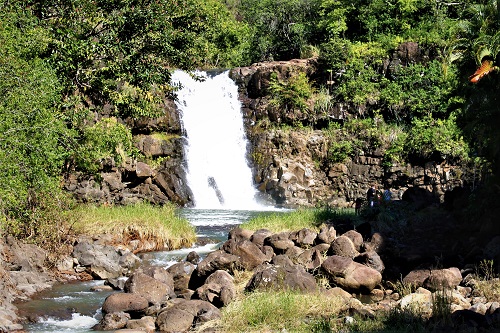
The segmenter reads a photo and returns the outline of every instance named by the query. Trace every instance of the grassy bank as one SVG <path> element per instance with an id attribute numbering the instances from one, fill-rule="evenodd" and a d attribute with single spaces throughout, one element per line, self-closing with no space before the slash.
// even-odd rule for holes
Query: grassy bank
<path id="1" fill-rule="evenodd" d="M 357 223 L 358 218 L 355 214 L 354 209 L 333 209 L 329 207 L 323 207 L 325 208 L 307 209 L 300 209 L 292 211 L 271 213 L 270 215 L 260 215 L 242 224 L 240 228 L 252 230 L 256 230 L 264 228 L 273 232 L 290 231 L 295 231 L 304 228 L 308 228 L 318 230 L 321 225 L 330 221 L 334 221 L 337 223 Z"/>
<path id="2" fill-rule="evenodd" d="M 155 244 L 155 250 L 168 249 L 174 249 L 191 246 L 196 241 L 196 236 L 194 228 L 186 219 L 182 218 L 177 215 L 175 206 L 168 204 L 161 207 L 155 207 L 148 204 L 141 204 L 122 206 L 101 206 L 83 205 L 78 207 L 69 213 L 73 222 L 72 228 L 77 234 L 98 235 L 104 234 L 117 237 L 117 241 L 128 242 L 133 240 L 137 240 L 141 243 Z"/>

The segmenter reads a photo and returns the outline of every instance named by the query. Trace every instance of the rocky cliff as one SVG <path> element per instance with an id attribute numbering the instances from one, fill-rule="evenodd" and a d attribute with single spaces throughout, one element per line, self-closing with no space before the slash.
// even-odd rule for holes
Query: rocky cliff
<path id="1" fill-rule="evenodd" d="M 269 124 L 280 125 L 287 125 L 306 120 L 309 115 L 296 110 L 278 110 L 272 106 L 268 91 L 272 73 L 277 73 L 278 80 L 285 80 L 295 73 L 305 73 L 311 81 L 320 79 L 317 59 L 305 59 L 283 62 L 272 62 L 256 64 L 249 67 L 233 69 L 229 74 L 238 86 L 249 139 L 251 143 L 250 156 L 253 166 L 255 181 L 260 191 L 268 194 L 276 204 L 287 206 L 311 206 L 322 204 L 344 207 L 353 205 L 356 198 L 364 198 L 371 184 L 376 184 L 380 188 L 386 187 L 390 189 L 395 199 L 401 199 L 408 188 L 420 189 L 429 201 L 443 201 L 445 192 L 464 184 L 464 171 L 459 167 L 442 160 L 436 161 L 424 161 L 418 164 L 396 164 L 386 168 L 382 163 L 385 152 L 381 147 L 372 147 L 343 163 L 330 163 L 328 157 L 328 148 L 331 140 L 324 131 L 307 129 L 300 126 L 268 126 Z M 316 124 L 330 120 L 341 121 L 346 118 L 357 117 L 367 111 L 368 105 L 360 106 L 356 108 L 335 102 L 325 113 L 312 115 Z M 402 45 L 383 65 L 382 70 L 389 72 L 395 64 L 422 61 L 429 58 L 413 43 L 408 43 L 412 45 Z"/>
<path id="2" fill-rule="evenodd" d="M 417 164 L 397 164 L 387 167 L 383 165 L 384 147 L 371 147 L 343 163 L 332 163 L 328 157 L 328 150 L 332 139 L 320 129 L 333 120 L 340 122 L 346 119 L 363 116 L 370 110 L 370 104 L 356 106 L 345 103 L 334 103 L 320 113 L 311 112 L 298 109 L 285 109 L 272 106 L 269 89 L 273 72 L 279 80 L 285 80 L 298 73 L 304 73 L 312 81 L 321 83 L 327 79 L 321 76 L 321 66 L 315 58 L 298 60 L 259 63 L 246 67 L 231 69 L 230 76 L 238 86 L 247 135 L 250 142 L 249 159 L 252 165 L 255 184 L 274 204 L 282 206 L 314 206 L 320 204 L 329 204 L 333 206 L 352 206 L 357 198 L 364 198 L 371 184 L 377 184 L 379 188 L 389 187 L 395 199 L 400 199 L 408 188 L 423 189 L 430 199 L 443 201 L 445 192 L 464 185 L 464 170 L 443 160 L 433 161 L 421 161 Z M 191 195 L 184 178 L 182 129 L 178 111 L 171 100 L 165 103 L 164 116 L 156 119 L 119 119 L 133 130 L 135 147 L 146 157 L 139 161 L 130 159 L 122 165 L 117 165 L 112 161 L 103 162 L 101 174 L 91 176 L 80 173 L 71 173 L 66 180 L 65 187 L 81 201 L 115 204 L 125 204 L 143 200 L 158 204 L 171 201 L 183 206 L 191 204 Z M 404 43 L 381 66 L 380 70 L 390 76 L 396 65 L 427 61 L 432 57 L 415 43 Z M 296 125 L 314 123 L 314 127 Z"/>

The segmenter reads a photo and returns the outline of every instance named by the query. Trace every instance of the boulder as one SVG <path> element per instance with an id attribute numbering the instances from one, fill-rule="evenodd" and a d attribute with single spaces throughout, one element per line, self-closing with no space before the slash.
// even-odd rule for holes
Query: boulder
<path id="1" fill-rule="evenodd" d="M 362 253 L 354 258 L 354 261 L 360 263 L 364 265 L 372 268 L 376 270 L 380 273 L 382 274 L 385 268 L 385 266 L 382 260 L 378 254 L 374 251 L 368 251 L 363 253 Z"/>
<path id="2" fill-rule="evenodd" d="M 358 251 L 359 252 L 363 243 L 363 236 L 358 232 L 354 230 L 350 230 L 346 232 L 341 236 L 343 236 L 348 237 L 352 242 L 357 252 Z"/>
<path id="3" fill-rule="evenodd" d="M 349 258 L 353 258 L 360 254 L 356 249 L 356 247 L 350 238 L 346 236 L 339 236 L 332 242 L 329 250 L 328 251 L 328 255 L 335 255 L 344 257 Z"/>
<path id="4" fill-rule="evenodd" d="M 402 281 L 404 284 L 411 285 L 414 287 L 418 288 L 419 287 L 423 287 L 426 280 L 430 277 L 431 273 L 431 271 L 427 269 L 416 269 L 418 270 L 413 270 L 408 273 L 403 279 Z"/>
<path id="5" fill-rule="evenodd" d="M 189 283 L 189 289 L 195 290 L 199 287 L 203 285 L 207 277 L 213 273 L 218 270 L 224 270 L 233 273 L 234 270 L 238 268 L 240 258 L 236 255 L 230 254 L 222 250 L 218 250 L 208 254 L 198 265 L 191 275 Z"/>
<path id="6" fill-rule="evenodd" d="M 222 249 L 228 253 L 238 256 L 239 260 L 239 265 L 247 270 L 252 270 L 267 260 L 267 258 L 257 246 L 249 240 L 245 239 L 241 240 L 237 240 L 233 238 L 227 241 L 223 244 Z"/>
<path id="7" fill-rule="evenodd" d="M 138 294 L 142 296 L 151 304 L 161 304 L 169 299 L 173 292 L 173 282 L 171 286 L 159 281 L 152 277 L 140 272 L 136 272 L 126 281 L 124 289 L 126 293 Z"/>
<path id="8" fill-rule="evenodd" d="M 220 310 L 216 307 L 208 302 L 200 300 L 185 300 L 179 299 L 179 301 L 164 310 L 165 311 L 160 312 L 156 320 L 156 325 L 159 331 L 167 333 L 182 332 L 186 332 L 197 325 L 212 320 L 219 319 L 221 316 Z"/>
<path id="9" fill-rule="evenodd" d="M 459 269 L 455 267 L 449 268 L 436 270 L 432 270 L 430 276 L 425 280 L 424 285 L 426 288 L 434 291 L 443 289 L 444 288 L 449 289 L 453 289 L 460 284 L 462 280 L 462 276 Z"/>
<path id="10" fill-rule="evenodd" d="M 295 233 L 294 241 L 296 245 L 300 247 L 305 248 L 313 246 L 318 234 L 314 231 L 310 229 L 306 228 L 304 228 Z"/>
<path id="11" fill-rule="evenodd" d="M 239 227 L 235 227 L 237 228 L 234 228 L 229 232 L 228 237 L 229 240 L 234 239 L 237 241 L 248 240 L 250 240 L 254 232 L 250 230 L 246 229 L 243 229 Z"/>
<path id="12" fill-rule="evenodd" d="M 135 313 L 139 313 L 144 311 L 148 307 L 148 303 L 147 299 L 142 296 L 138 294 L 124 293 L 116 293 L 112 294 L 106 298 L 102 306 L 102 310 L 103 314 L 113 313 L 118 312 Z"/>
<path id="13" fill-rule="evenodd" d="M 382 277 L 380 273 L 374 269 L 355 262 L 352 259 L 340 256 L 334 255 L 326 259 L 321 266 L 325 273 L 333 283 L 349 291 L 365 293 L 368 293 L 381 283 Z"/>
<path id="14" fill-rule="evenodd" d="M 125 328 L 130 317 L 129 313 L 119 312 L 112 313 L 107 313 L 101 320 L 98 324 L 93 327 L 94 330 L 99 331 L 103 331 L 116 330 L 120 329 Z"/>
<path id="15" fill-rule="evenodd" d="M 302 253 L 298 255 L 296 259 L 296 263 L 302 265 L 306 270 L 311 271 L 312 271 L 320 267 L 323 261 L 323 256 L 319 250 L 313 248 L 313 249 L 303 251 Z"/>
<path id="16" fill-rule="evenodd" d="M 290 232 L 280 232 L 282 233 L 273 234 L 265 239 L 264 241 L 264 245 L 268 245 L 272 247 L 275 253 L 279 254 L 283 254 L 288 249 L 296 245 L 294 243 L 293 241 L 289 239 L 290 235 Z"/>
<path id="17" fill-rule="evenodd" d="M 151 316 L 145 316 L 139 319 L 132 319 L 128 320 L 126 327 L 128 329 L 132 330 L 136 330 L 140 332 L 154 333 L 156 330 L 155 322 L 155 318 Z"/>
<path id="18" fill-rule="evenodd" d="M 178 293 L 182 292 L 188 289 L 189 282 L 191 275 L 195 269 L 196 266 L 189 262 L 179 262 L 167 268 L 167 272 L 169 272 L 173 279 L 174 283 L 174 292 Z"/>
<path id="19" fill-rule="evenodd" d="M 266 229 L 258 229 L 260 230 L 255 231 L 251 237 L 250 240 L 262 250 L 264 246 L 264 243 L 265 239 L 273 234 L 272 232 Z"/>
<path id="20" fill-rule="evenodd" d="M 305 269 L 300 265 L 294 265 L 287 257 L 280 255 L 273 259 L 273 264 L 264 264 L 257 268 L 252 277 L 246 285 L 245 290 L 250 291 L 261 289 L 265 290 L 272 289 L 287 289 L 298 290 L 304 292 L 313 292 L 317 290 L 317 285 L 314 276 L 305 271 Z"/>
<path id="21" fill-rule="evenodd" d="M 205 282 L 205 284 L 197 289 L 194 294 L 193 298 L 204 300 L 209 302 L 219 308 L 228 305 L 232 301 L 233 301 L 236 295 L 236 289 L 234 283 L 234 278 L 228 273 L 222 270 L 218 270 L 209 276 Z"/>
<path id="22" fill-rule="evenodd" d="M 317 236 L 316 243 L 320 244 L 322 243 L 331 244 L 334 240 L 337 237 L 335 228 L 330 226 L 321 226 L 320 231 Z"/>
<path id="23" fill-rule="evenodd" d="M 73 251 L 73 255 L 80 265 L 87 267 L 91 274 L 98 279 L 104 279 L 115 278 L 121 276 L 123 272 L 123 268 L 119 264 L 121 257 L 115 248 L 111 246 L 95 244 L 85 241 L 83 241 L 74 246 Z"/>

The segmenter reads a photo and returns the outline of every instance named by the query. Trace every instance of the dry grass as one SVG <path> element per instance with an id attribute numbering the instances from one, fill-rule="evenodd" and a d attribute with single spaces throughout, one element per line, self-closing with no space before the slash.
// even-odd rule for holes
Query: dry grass
<path id="1" fill-rule="evenodd" d="M 189 247 L 196 241 L 196 234 L 192 225 L 185 219 L 179 217 L 176 212 L 176 207 L 173 205 L 165 205 L 161 207 L 154 207 L 148 204 L 141 203 L 141 204 L 126 206 L 99 206 L 83 205 L 74 210 L 70 213 L 73 221 L 75 221 L 72 227 L 75 232 L 79 234 L 90 235 L 111 235 L 114 240 L 126 244 L 133 240 L 138 240 L 139 244 L 134 250 L 137 252 L 143 250 L 147 244 L 148 249 L 153 250 L 168 250 L 177 249 L 183 247 Z"/>

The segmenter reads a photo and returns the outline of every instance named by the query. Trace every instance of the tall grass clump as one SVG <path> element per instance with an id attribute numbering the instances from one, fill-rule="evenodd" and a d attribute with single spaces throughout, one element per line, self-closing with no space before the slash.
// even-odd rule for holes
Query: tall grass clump
<path id="1" fill-rule="evenodd" d="M 89 235 L 104 234 L 115 236 L 117 240 L 128 242 L 132 240 L 138 240 L 142 243 L 146 242 L 155 244 L 154 250 L 173 249 L 192 246 L 196 239 L 196 235 L 194 227 L 185 219 L 178 216 L 176 208 L 173 204 L 167 204 L 160 207 L 155 207 L 149 204 L 143 203 L 125 206 L 99 206 L 99 207 L 88 205 L 78 207 L 72 213 L 74 221 L 73 228 L 76 233 Z"/>
<path id="2" fill-rule="evenodd" d="M 343 299 L 339 297 L 333 297 L 322 294 L 302 294 L 297 291 L 288 291 L 260 292 L 254 292 L 245 297 L 230 303 L 227 307 L 222 310 L 222 317 L 219 323 L 219 329 L 223 332 L 277 332 L 281 331 L 298 332 L 310 332 L 317 331 L 319 327 L 325 327 L 329 326 L 328 322 L 330 317 L 335 317 L 346 308 Z"/>
<path id="3" fill-rule="evenodd" d="M 474 279 L 475 290 L 480 294 L 484 296 L 488 301 L 498 301 L 500 298 L 500 278 L 498 273 L 496 273 L 494 261 L 489 259 L 483 259 L 476 268 L 476 279 Z"/>
<path id="4" fill-rule="evenodd" d="M 275 212 L 271 214 L 257 216 L 242 224 L 241 227 L 245 229 L 254 230 L 265 228 L 273 232 L 292 231 L 308 228 L 318 230 L 321 225 L 326 222 L 353 221 L 356 217 L 353 209 L 333 209 L 329 207 L 325 207 L 323 208 L 319 208 L 309 209 L 303 208 L 291 211 L 281 212 Z"/>

